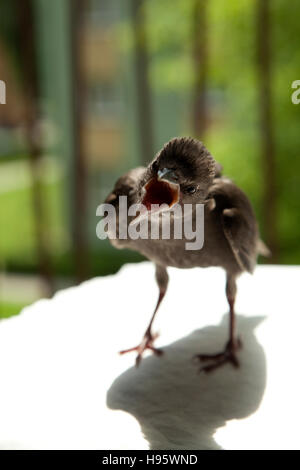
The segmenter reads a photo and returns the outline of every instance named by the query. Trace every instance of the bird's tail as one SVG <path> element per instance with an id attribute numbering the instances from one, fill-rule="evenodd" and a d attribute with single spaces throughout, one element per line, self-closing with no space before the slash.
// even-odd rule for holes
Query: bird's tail
<path id="1" fill-rule="evenodd" d="M 272 254 L 270 250 L 264 242 L 260 239 L 258 239 L 257 246 L 257 252 L 258 254 L 268 258 L 272 256 Z"/>

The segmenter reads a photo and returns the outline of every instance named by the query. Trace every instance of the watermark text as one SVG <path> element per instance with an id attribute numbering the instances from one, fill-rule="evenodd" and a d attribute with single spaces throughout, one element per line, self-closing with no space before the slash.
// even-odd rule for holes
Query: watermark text
<path id="1" fill-rule="evenodd" d="M 96 215 L 103 218 L 98 222 L 96 229 L 96 234 L 99 239 L 103 240 L 107 238 L 122 240 L 139 240 L 137 239 L 152 240 L 185 240 L 185 250 L 199 250 L 203 247 L 204 241 L 204 204 L 184 204 L 183 206 L 176 204 L 171 208 L 165 204 L 152 204 L 150 210 L 146 208 L 143 204 L 134 204 L 127 207 L 127 196 L 120 196 L 117 210 L 113 204 L 107 203 L 99 205 L 96 211 Z"/>

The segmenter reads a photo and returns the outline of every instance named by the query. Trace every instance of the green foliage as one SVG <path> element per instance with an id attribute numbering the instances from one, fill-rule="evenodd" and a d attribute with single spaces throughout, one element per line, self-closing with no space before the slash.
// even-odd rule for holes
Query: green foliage
<path id="1" fill-rule="evenodd" d="M 257 0 L 207 0 L 207 27 L 208 53 L 207 80 L 209 112 L 209 128 L 203 139 L 214 156 L 224 167 L 224 173 L 233 179 L 249 195 L 258 216 L 261 230 L 264 235 L 264 222 L 262 214 L 263 190 L 260 123 L 258 86 L 256 25 L 257 21 Z M 300 107 L 291 103 L 291 83 L 300 77 L 300 40 L 299 1 L 271 0 L 272 89 L 277 175 L 276 187 L 278 204 L 277 213 L 280 248 L 280 263 L 300 264 L 300 226 L 299 222 L 300 204 L 300 134 L 299 129 Z M 150 0 L 144 2 L 150 78 L 156 115 L 162 116 L 161 120 L 155 119 L 157 142 L 165 142 L 179 130 L 179 135 L 192 135 L 192 92 L 194 84 L 193 44 L 193 12 L 195 0 Z M 0 255 L 9 269 L 37 270 L 37 258 L 31 188 L 0 192 Z M 73 259 L 61 202 L 67 198 L 60 183 L 44 185 L 44 193 L 49 215 L 49 245 L 56 272 L 69 276 L 73 271 Z M 143 258 L 130 252 L 113 250 L 107 246 L 98 252 L 94 248 L 90 250 L 91 274 L 105 274 L 116 271 L 125 260 L 139 260 Z M 133 31 L 131 17 L 127 14 L 114 29 L 127 62 L 132 65 Z M 12 8 L 8 6 L 8 2 L 0 0 L 1 13 L 0 28 L 14 58 L 19 54 L 13 48 Z M 169 102 L 176 100 L 178 113 L 175 117 Z M 67 96 L 64 88 L 59 96 Z M 51 49 L 51 61 L 56 56 Z"/>
<path id="2" fill-rule="evenodd" d="M 0 236 L 0 258 L 4 259 L 6 263 L 20 263 L 37 265 L 37 258 L 36 243 L 32 187 L 28 186 L 22 188 L 0 193 L 0 225 L 1 229 Z M 48 243 L 48 247 L 51 252 L 60 253 L 65 250 L 67 242 L 66 237 L 67 235 L 63 218 L 61 199 L 62 200 L 61 186 L 57 183 L 43 185 L 43 199 L 48 217 L 47 225 Z"/>
<path id="3" fill-rule="evenodd" d="M 8 318 L 15 315 L 19 314 L 22 309 L 27 305 L 22 303 L 18 303 L 2 302 L 0 300 L 0 319 Z"/>

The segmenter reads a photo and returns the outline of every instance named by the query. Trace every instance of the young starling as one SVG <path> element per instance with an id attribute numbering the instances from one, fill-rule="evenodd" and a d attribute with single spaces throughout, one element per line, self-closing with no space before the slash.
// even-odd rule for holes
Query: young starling
<path id="1" fill-rule="evenodd" d="M 174 138 L 161 149 L 147 168 L 140 167 L 130 171 L 118 180 L 113 191 L 104 202 L 111 203 L 116 209 L 121 224 L 126 224 L 126 231 L 130 224 L 137 224 L 149 214 L 163 212 L 157 209 L 157 204 L 170 209 L 177 205 L 183 208 L 185 204 L 190 204 L 193 209 L 190 215 L 194 224 L 196 204 L 204 204 L 204 246 L 199 250 L 186 250 L 187 239 L 183 236 L 180 240 L 174 237 L 165 240 L 159 233 L 158 238 L 120 239 L 118 224 L 115 239 L 109 235 L 112 244 L 118 248 L 126 247 L 138 251 L 156 264 L 156 279 L 159 289 L 159 295 L 156 307 L 141 343 L 137 346 L 120 352 L 122 354 L 132 351 L 137 351 L 136 366 L 140 363 L 144 351 L 148 349 L 160 356 L 163 351 L 154 347 L 153 343 L 157 335 L 152 333 L 152 325 L 159 306 L 166 293 L 168 282 L 167 266 L 182 268 L 221 266 L 226 272 L 226 294 L 230 311 L 229 339 L 223 351 L 214 355 L 198 354 L 194 358 L 207 363 L 200 369 L 208 372 L 228 362 L 238 368 L 237 350 L 241 347 L 241 341 L 235 336 L 235 319 L 234 306 L 236 295 L 236 279 L 244 271 L 253 272 L 258 254 L 267 254 L 267 249 L 259 237 L 256 219 L 251 205 L 245 194 L 231 181 L 220 174 L 222 169 L 202 143 L 192 138 Z M 128 196 L 128 205 L 142 203 L 145 208 L 138 217 L 123 218 L 118 214 L 119 196 Z M 165 214 L 159 215 L 160 227 Z M 170 216 L 173 225 L 175 216 Z"/>

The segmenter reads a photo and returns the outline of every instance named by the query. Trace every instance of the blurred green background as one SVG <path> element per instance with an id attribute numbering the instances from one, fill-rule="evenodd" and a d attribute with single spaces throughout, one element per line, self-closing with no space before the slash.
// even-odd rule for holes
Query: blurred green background
<path id="1" fill-rule="evenodd" d="M 118 176 L 128 169 L 148 162 L 166 141 L 175 136 L 190 135 L 202 139 L 225 171 L 249 196 L 256 210 L 263 239 L 272 250 L 271 263 L 299 264 L 300 260 L 300 190 L 299 127 L 300 107 L 291 102 L 292 82 L 300 78 L 300 5 L 298 1 L 270 0 L 53 0 L 0 0 L 0 79 L 6 83 L 6 104 L 0 104 L 0 317 L 6 317 L 19 312 L 21 307 L 40 297 L 50 295 L 58 289 L 94 276 L 116 272 L 123 263 L 142 260 L 139 255 L 125 250 L 115 250 L 105 241 L 96 239 L 96 208 L 104 199 Z"/>

